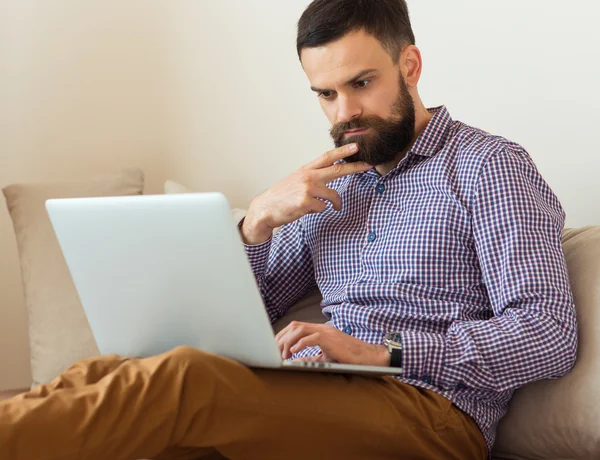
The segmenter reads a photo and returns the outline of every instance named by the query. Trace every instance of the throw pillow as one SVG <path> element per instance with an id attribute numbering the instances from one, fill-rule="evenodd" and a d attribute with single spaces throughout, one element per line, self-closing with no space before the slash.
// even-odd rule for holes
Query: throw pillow
<path id="1" fill-rule="evenodd" d="M 144 175 L 140 169 L 126 169 L 117 173 L 105 175 L 94 179 L 65 182 L 11 185 L 3 189 L 15 231 L 19 254 L 23 286 L 29 322 L 29 333 L 33 386 L 49 382 L 76 361 L 99 354 L 59 245 L 45 208 L 45 201 L 52 198 L 94 197 L 136 195 L 143 194 Z"/>

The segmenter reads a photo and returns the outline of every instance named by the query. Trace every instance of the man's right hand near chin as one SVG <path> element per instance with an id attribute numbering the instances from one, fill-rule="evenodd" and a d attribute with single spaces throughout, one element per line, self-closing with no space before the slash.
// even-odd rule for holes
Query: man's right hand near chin
<path id="1" fill-rule="evenodd" d="M 336 191 L 325 185 L 338 178 L 372 169 L 372 165 L 362 162 L 355 162 L 339 164 L 333 164 L 337 161 L 357 153 L 357 144 L 349 144 L 327 152 L 276 184 L 253 200 L 250 206 L 241 229 L 242 238 L 246 244 L 255 245 L 266 242 L 272 235 L 274 229 L 295 221 L 308 213 L 321 213 L 327 208 L 327 204 L 321 200 L 329 201 L 335 210 L 340 211 L 342 206 L 341 199 Z"/>

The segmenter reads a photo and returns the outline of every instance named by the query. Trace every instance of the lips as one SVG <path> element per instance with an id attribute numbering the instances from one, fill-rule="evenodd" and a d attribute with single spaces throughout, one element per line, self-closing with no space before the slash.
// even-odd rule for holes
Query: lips
<path id="1" fill-rule="evenodd" d="M 359 129 L 355 129 L 343 132 L 345 136 L 350 136 L 358 134 L 363 132 L 366 131 L 366 128 L 361 128 Z"/>

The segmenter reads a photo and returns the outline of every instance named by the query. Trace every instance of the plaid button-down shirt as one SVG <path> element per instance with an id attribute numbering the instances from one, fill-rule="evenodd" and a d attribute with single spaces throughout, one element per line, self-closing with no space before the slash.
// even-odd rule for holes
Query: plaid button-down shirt
<path id="1" fill-rule="evenodd" d="M 577 349 L 576 318 L 561 242 L 565 214 L 558 200 L 538 172 L 526 150 L 514 143 L 453 120 L 444 106 L 430 111 L 435 115 L 404 159 L 383 177 L 375 169 L 338 179 L 329 184 L 342 197 L 343 209 L 337 213 L 330 204 L 322 214 L 309 214 L 286 226 L 270 240 L 261 245 L 245 247 L 271 321 L 275 320 L 316 284 L 323 295 L 322 310 L 332 326 L 368 343 L 381 344 L 385 332 L 401 332 L 404 374 L 398 378 L 409 384 L 438 392 L 474 418 L 492 450 L 498 421 L 505 415 L 514 390 L 531 381 L 561 377 L 573 367 Z M 316 355 L 320 350 L 311 346 L 293 357 Z"/>

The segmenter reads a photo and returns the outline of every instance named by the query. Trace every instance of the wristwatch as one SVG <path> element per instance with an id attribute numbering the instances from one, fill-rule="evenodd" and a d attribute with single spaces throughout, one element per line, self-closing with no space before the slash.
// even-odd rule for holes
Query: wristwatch
<path id="1" fill-rule="evenodd" d="M 402 338 L 400 333 L 386 333 L 383 339 L 383 343 L 387 348 L 390 353 L 391 357 L 391 361 L 390 366 L 396 368 L 402 368 L 402 355 Z"/>

